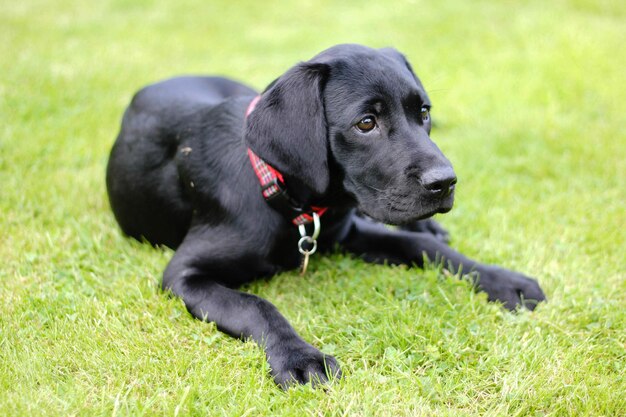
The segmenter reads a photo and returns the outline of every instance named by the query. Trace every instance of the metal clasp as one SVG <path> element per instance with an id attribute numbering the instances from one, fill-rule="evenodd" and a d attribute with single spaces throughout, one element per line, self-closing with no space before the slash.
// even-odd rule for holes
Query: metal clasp
<path id="1" fill-rule="evenodd" d="M 315 253 L 317 249 L 317 239 L 319 235 L 321 227 L 319 216 L 315 211 L 312 214 L 314 230 L 311 236 L 307 236 L 306 227 L 303 223 L 298 226 L 301 237 L 298 242 L 298 249 L 300 253 L 304 256 L 301 269 L 301 275 L 305 274 L 308 266 L 309 256 Z M 313 246 L 309 249 L 307 249 L 302 246 L 306 243 Z"/>

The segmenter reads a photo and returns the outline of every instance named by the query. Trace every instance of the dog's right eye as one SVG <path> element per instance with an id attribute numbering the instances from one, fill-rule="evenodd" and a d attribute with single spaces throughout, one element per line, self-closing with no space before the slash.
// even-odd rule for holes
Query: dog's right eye
<path id="1" fill-rule="evenodd" d="M 367 116 L 362 119 L 356 124 L 357 129 L 361 131 L 362 132 L 368 132 L 375 128 L 376 126 L 376 122 L 373 116 Z"/>
<path id="2" fill-rule="evenodd" d="M 428 121 L 430 117 L 430 110 L 428 107 L 424 106 L 423 105 L 420 112 L 423 123 L 424 122 Z"/>

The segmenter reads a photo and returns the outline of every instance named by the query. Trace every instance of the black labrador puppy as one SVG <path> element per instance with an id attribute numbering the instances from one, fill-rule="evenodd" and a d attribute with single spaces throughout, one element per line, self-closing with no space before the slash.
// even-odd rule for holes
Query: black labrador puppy
<path id="1" fill-rule="evenodd" d="M 426 260 L 441 262 L 450 272 L 472 272 L 477 289 L 486 292 L 490 300 L 502 302 L 509 310 L 523 305 L 532 310 L 545 297 L 537 282 L 519 273 L 470 260 L 445 245 L 445 231 L 426 217 L 451 210 L 456 180 L 452 165 L 431 140 L 430 98 L 403 55 L 393 49 L 373 49 L 356 45 L 340 45 L 326 50 L 309 61 L 295 65 L 259 95 L 251 88 L 220 77 L 187 77 L 171 79 L 144 88 L 135 95 L 124 116 L 121 131 L 111 153 L 107 171 L 107 187 L 112 209 L 123 231 L 132 237 L 177 249 L 163 275 L 163 286 L 182 298 L 194 318 L 215 322 L 220 330 L 239 338 L 251 338 L 264 347 L 275 382 L 284 387 L 295 381 L 302 383 L 321 381 L 340 374 L 336 360 L 304 341 L 270 302 L 234 289 L 246 282 L 302 266 L 318 247 L 321 253 L 337 246 L 368 261 L 423 266 Z M 395 231 L 382 223 L 401 225 Z"/>

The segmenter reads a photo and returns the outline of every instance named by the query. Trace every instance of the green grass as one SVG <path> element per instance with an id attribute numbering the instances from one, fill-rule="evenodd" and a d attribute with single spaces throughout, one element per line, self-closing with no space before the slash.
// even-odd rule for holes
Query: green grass
<path id="1" fill-rule="evenodd" d="M 612 0 L 545 1 L 345 2 L 124 1 L 0 0 L 0 414 L 9 416 L 128 415 L 381 415 L 626 416 L 626 164 L 624 63 L 626 59 L 626 3 Z M 292 65 L 333 44 L 348 42 L 397 47 L 408 56 L 434 100 L 435 139 L 454 164 L 459 178 L 456 208 L 440 220 L 453 234 L 453 246 L 475 258 L 508 266 L 539 278 L 550 300 L 533 313 L 509 314 L 470 291 L 464 282 L 440 277 L 437 272 L 373 266 L 338 255 L 328 258 L 313 257 L 310 273 L 301 279 L 294 271 L 250 286 L 248 290 L 273 301 L 304 337 L 340 361 L 346 378 L 321 391 L 302 386 L 283 393 L 273 385 L 260 347 L 225 337 L 212 325 L 191 319 L 180 300 L 168 298 L 158 290 L 161 273 L 171 255 L 122 237 L 108 208 L 103 173 L 125 104 L 140 86 L 178 73 L 227 74 L 261 88 Z"/>

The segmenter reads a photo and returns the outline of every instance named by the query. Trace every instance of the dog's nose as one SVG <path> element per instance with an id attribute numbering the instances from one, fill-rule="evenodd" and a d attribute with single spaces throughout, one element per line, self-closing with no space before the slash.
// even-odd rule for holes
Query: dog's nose
<path id="1" fill-rule="evenodd" d="M 449 168 L 444 169 L 439 169 L 427 172 L 422 176 L 421 181 L 424 188 L 440 198 L 446 197 L 451 194 L 454 190 L 457 179 L 453 170 Z"/>

